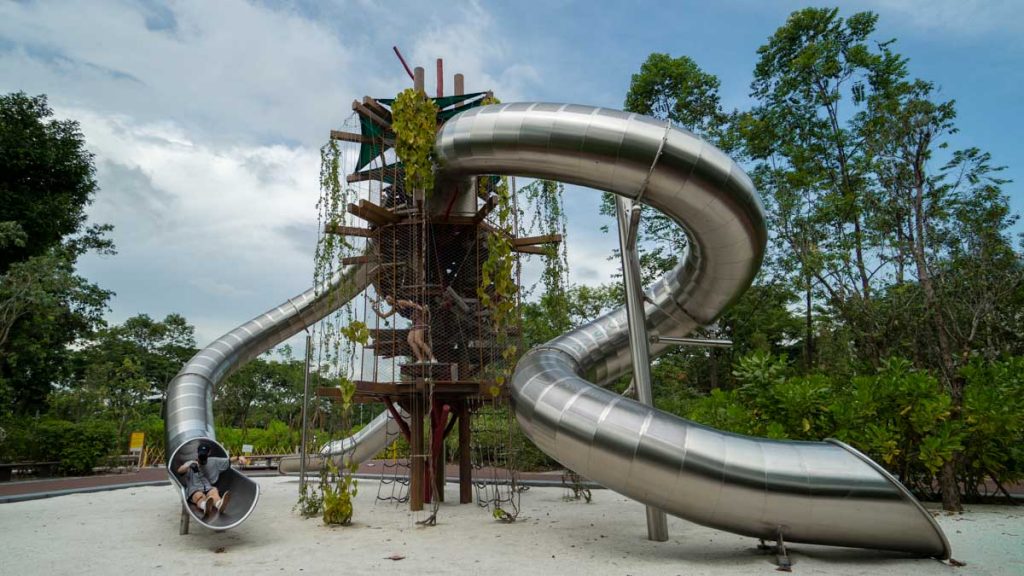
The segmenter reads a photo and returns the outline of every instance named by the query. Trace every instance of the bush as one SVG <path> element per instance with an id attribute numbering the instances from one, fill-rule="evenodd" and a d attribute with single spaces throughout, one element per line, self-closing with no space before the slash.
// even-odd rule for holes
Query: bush
<path id="1" fill-rule="evenodd" d="M 155 415 L 150 415 L 134 423 L 130 428 L 131 432 L 139 431 L 145 433 L 145 445 L 147 449 L 165 451 L 165 431 L 163 419 Z"/>
<path id="2" fill-rule="evenodd" d="M 885 361 L 875 374 L 856 376 L 849 380 L 822 374 L 792 376 L 784 360 L 760 352 L 739 359 L 734 374 L 741 386 L 731 391 L 713 390 L 709 395 L 684 403 L 682 414 L 701 423 L 736 433 L 782 439 L 817 440 L 831 437 L 844 441 L 868 455 L 914 489 L 931 494 L 937 474 L 944 464 L 954 458 L 961 470 L 960 479 L 968 494 L 976 493 L 976 486 L 988 475 L 1000 482 L 1014 482 L 1024 476 L 1024 357 L 1003 362 L 970 364 L 963 372 L 967 381 L 963 419 L 953 419 L 951 400 L 933 375 L 913 368 L 908 360 L 896 358 Z"/>
<path id="3" fill-rule="evenodd" d="M 48 461 L 59 460 L 61 472 L 68 474 L 87 474 L 103 460 L 115 452 L 118 444 L 117 429 L 113 422 L 94 420 L 77 423 L 63 420 L 42 420 L 35 425 L 32 435 L 35 441 L 36 448 L 30 452 L 27 459 Z"/>
<path id="4" fill-rule="evenodd" d="M 244 444 L 249 444 L 253 446 L 254 453 L 260 454 L 279 453 L 291 453 L 301 442 L 301 431 L 293 430 L 281 421 L 272 420 L 266 429 L 258 428 L 250 428 L 244 429 L 229 427 L 217 427 L 217 439 L 231 454 L 241 454 L 241 449 Z M 326 436 L 321 432 L 317 432 L 316 437 Z"/>
<path id="5" fill-rule="evenodd" d="M 31 456 L 37 448 L 37 442 L 32 436 L 31 430 L 33 421 L 29 419 L 11 419 L 0 425 L 0 462 L 12 462 L 36 459 Z"/>
<path id="6" fill-rule="evenodd" d="M 962 462 L 967 495 L 977 496 L 976 487 L 988 476 L 1001 484 L 1018 482 L 1024 479 L 1024 356 L 986 364 L 976 360 L 964 368 L 963 375 L 966 380 L 963 417 L 964 447 Z"/>

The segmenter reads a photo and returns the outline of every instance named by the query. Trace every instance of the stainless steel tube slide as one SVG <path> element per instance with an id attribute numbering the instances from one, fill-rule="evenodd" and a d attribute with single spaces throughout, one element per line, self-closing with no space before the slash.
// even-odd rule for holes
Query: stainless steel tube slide
<path id="1" fill-rule="evenodd" d="M 199 445 L 204 442 L 214 447 L 213 456 L 228 456 L 227 452 L 216 440 L 213 413 L 213 397 L 216 386 L 246 362 L 315 323 L 361 292 L 375 275 L 376 265 L 348 266 L 328 283 L 311 289 L 285 302 L 226 334 L 196 354 L 169 383 L 167 394 L 165 424 L 168 473 L 172 483 L 180 489 L 183 504 L 187 504 L 184 485 L 176 470 L 182 463 L 194 458 Z M 232 492 L 231 505 L 227 511 L 204 520 L 189 507 L 185 506 L 196 522 L 213 530 L 225 530 L 241 524 L 254 510 L 259 494 L 259 485 L 233 468 L 222 474 L 218 483 L 222 494 L 226 489 Z"/>
<path id="2" fill-rule="evenodd" d="M 340 467 L 351 462 L 362 463 L 376 455 L 398 438 L 399 428 L 397 424 L 392 424 L 393 420 L 389 412 L 385 410 L 352 436 L 324 444 L 317 455 L 307 456 L 307 474 L 310 467 L 318 470 L 326 458 L 330 458 L 334 465 Z M 279 474 L 294 474 L 299 472 L 301 463 L 299 455 L 282 458 L 279 464 Z M 400 416 L 407 421 L 409 417 L 401 408 L 396 406 Z"/>
<path id="3" fill-rule="evenodd" d="M 862 454 L 839 442 L 791 442 L 760 439 L 721 432 L 640 404 L 598 387 L 631 369 L 626 311 L 621 308 L 528 352 L 517 365 L 510 387 L 518 420 L 527 435 L 546 453 L 583 475 L 632 498 L 694 522 L 748 536 L 773 540 L 781 533 L 789 541 L 892 550 L 942 558 L 950 557 L 949 543 L 935 521 L 898 481 Z M 680 337 L 712 321 L 747 289 L 759 268 L 767 241 L 763 208 L 749 178 L 728 156 L 690 133 L 648 117 L 586 106 L 538 103 L 515 103 L 474 108 L 450 119 L 437 136 L 436 149 L 444 176 L 502 174 L 551 179 L 607 191 L 646 203 L 668 215 L 686 231 L 690 247 L 674 270 L 646 290 L 645 322 L 652 336 Z M 651 344 L 654 357 L 668 347 L 668 343 Z"/>

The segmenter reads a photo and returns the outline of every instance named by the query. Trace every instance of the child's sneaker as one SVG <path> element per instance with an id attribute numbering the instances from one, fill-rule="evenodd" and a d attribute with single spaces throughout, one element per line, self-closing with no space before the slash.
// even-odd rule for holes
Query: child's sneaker
<path id="1" fill-rule="evenodd" d="M 211 500 L 208 498 L 200 501 L 197 506 L 202 514 L 202 518 L 205 519 L 212 515 L 214 506 Z"/>
<path id="2" fill-rule="evenodd" d="M 219 512 L 224 512 L 228 504 L 230 497 L 230 491 L 226 491 L 222 496 L 216 507 Z"/>

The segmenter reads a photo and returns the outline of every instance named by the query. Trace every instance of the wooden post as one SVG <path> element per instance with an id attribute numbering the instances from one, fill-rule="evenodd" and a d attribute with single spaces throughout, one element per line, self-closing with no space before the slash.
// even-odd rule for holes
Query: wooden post
<path id="1" fill-rule="evenodd" d="M 423 67 L 414 67 L 414 88 L 416 91 L 425 93 L 425 71 Z"/>
<path id="2" fill-rule="evenodd" d="M 445 502 L 445 496 L 446 475 L 445 471 L 446 467 L 445 445 L 442 439 L 442 441 L 436 455 L 436 461 L 434 462 L 435 470 L 434 479 L 438 500 L 438 502 Z M 439 428 L 443 436 L 443 422 Z"/>
<path id="3" fill-rule="evenodd" d="M 460 402 L 458 410 L 459 426 L 459 473 L 460 503 L 467 504 L 472 502 L 472 481 L 470 413 L 468 400 L 464 399 Z"/>
<path id="4" fill-rule="evenodd" d="M 436 94 L 437 98 L 443 97 L 443 62 L 441 58 L 438 58 L 436 62 L 437 88 Z"/>
<path id="5" fill-rule="evenodd" d="M 411 437 L 410 441 L 411 457 L 410 486 L 410 511 L 423 511 L 424 503 L 424 487 L 425 463 L 426 457 L 424 443 L 424 412 L 423 399 L 419 397 L 413 397 L 410 403 L 410 413 L 411 419 L 410 426 Z"/>
<path id="6" fill-rule="evenodd" d="M 460 96 L 465 94 L 464 87 L 464 75 L 460 73 L 454 74 L 454 95 Z"/>

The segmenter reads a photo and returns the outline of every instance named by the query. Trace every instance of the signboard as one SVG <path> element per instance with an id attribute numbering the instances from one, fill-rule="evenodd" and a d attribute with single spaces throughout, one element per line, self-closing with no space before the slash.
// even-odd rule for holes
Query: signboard
<path id="1" fill-rule="evenodd" d="M 242 453 L 245 454 L 251 454 L 253 451 L 253 445 L 249 444 L 243 444 L 242 449 Z"/>
<path id="2" fill-rule="evenodd" d="M 144 445 L 144 432 L 132 432 L 130 439 L 130 453 L 141 453 Z"/>

